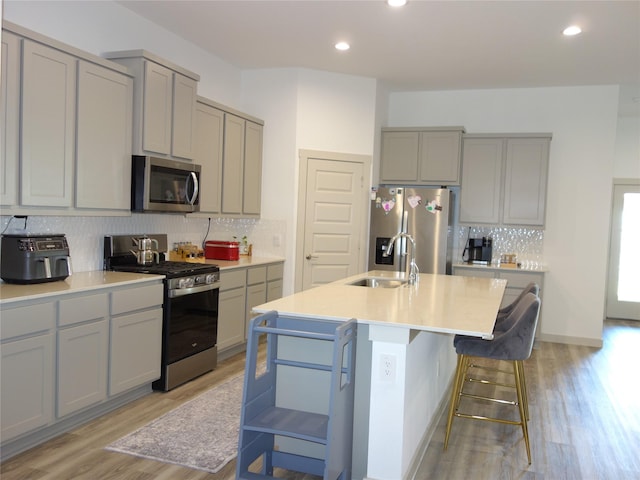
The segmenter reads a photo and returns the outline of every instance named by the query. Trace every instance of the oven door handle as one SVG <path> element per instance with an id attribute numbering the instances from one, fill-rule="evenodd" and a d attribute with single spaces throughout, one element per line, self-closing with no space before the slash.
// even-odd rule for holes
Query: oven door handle
<path id="1" fill-rule="evenodd" d="M 215 282 L 210 284 L 180 289 L 173 289 L 168 291 L 168 298 L 174 298 L 192 294 L 196 294 L 218 289 L 220 288 L 220 282 Z"/>

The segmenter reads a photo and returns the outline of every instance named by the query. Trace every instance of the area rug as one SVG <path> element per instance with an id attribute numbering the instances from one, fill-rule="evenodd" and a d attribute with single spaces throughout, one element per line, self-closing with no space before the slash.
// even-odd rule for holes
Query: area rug
<path id="1" fill-rule="evenodd" d="M 216 473 L 237 456 L 238 438 L 244 376 L 240 375 L 203 393 L 146 425 L 107 446 L 107 450 L 129 454 L 140 457 L 188 467 L 212 473 Z"/>

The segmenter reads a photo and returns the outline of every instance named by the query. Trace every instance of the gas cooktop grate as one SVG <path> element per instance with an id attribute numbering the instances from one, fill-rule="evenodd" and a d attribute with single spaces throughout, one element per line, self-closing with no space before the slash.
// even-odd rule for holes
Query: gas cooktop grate
<path id="1" fill-rule="evenodd" d="M 219 271 L 219 267 L 217 265 L 193 263 L 189 262 L 166 261 L 161 263 L 147 266 L 135 264 L 116 265 L 112 265 L 112 270 L 124 272 L 144 273 L 165 275 L 169 276 L 188 275 L 193 275 L 201 273 L 211 273 Z"/>

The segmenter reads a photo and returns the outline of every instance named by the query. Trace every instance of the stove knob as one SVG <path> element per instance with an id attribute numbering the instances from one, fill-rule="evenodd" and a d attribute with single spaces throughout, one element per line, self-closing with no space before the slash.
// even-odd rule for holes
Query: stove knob
<path id="1" fill-rule="evenodd" d="M 206 279 L 206 284 L 208 284 L 215 283 L 216 279 L 216 275 L 212 273 L 213 274 L 207 274 Z"/>
<path id="2" fill-rule="evenodd" d="M 190 288 L 194 286 L 194 278 L 192 277 L 186 277 L 188 278 L 183 278 L 179 279 L 179 283 L 178 288 Z"/>

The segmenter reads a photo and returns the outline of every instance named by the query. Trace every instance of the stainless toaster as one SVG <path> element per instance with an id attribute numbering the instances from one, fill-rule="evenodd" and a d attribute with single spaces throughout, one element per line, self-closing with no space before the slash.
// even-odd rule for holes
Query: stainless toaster
<path id="1" fill-rule="evenodd" d="M 39 283 L 63 280 L 69 276 L 72 272 L 69 248 L 66 238 L 64 234 L 3 234 L 0 240 L 0 278 L 6 282 L 24 284 Z"/>

